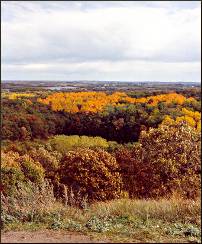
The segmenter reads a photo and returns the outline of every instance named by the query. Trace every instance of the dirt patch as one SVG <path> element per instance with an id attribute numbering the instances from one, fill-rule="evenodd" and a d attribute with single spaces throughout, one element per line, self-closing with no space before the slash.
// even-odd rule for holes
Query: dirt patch
<path id="1" fill-rule="evenodd" d="M 93 240 L 89 237 L 78 233 L 63 231 L 65 230 L 60 230 L 56 231 L 52 230 L 43 230 L 39 231 L 12 231 L 6 232 L 1 234 L 1 243 L 107 243 L 107 241 L 101 241 Z"/>

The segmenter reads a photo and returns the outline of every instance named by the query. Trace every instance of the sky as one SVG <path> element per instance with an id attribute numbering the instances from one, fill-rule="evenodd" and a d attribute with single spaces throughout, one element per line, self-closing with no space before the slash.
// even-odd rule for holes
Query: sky
<path id="1" fill-rule="evenodd" d="M 201 1 L 195 1 L 96 1 L 1 1 L 1 63 L 2 80 L 55 80 L 59 81 L 78 80 L 135 81 L 188 81 L 201 82 Z"/>

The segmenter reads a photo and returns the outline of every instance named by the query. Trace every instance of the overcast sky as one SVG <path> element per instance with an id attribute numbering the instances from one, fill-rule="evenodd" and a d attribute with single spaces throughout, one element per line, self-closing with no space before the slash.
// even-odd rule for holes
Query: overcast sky
<path id="1" fill-rule="evenodd" d="M 201 5 L 200 1 L 180 2 L 176 1 L 160 2 L 156 1 L 130 2 L 121 1 L 113 2 L 46 1 L 2 1 L 2 50 L 2 80 L 112 80 L 145 81 L 201 81 Z"/>

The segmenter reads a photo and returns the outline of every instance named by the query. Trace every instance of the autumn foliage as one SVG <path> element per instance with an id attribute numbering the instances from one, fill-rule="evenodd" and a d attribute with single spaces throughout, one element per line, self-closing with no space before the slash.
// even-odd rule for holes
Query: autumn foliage
<path id="1" fill-rule="evenodd" d="M 14 100 L 15 99 L 24 97 L 23 98 L 35 97 L 34 96 L 36 95 L 32 93 L 18 93 L 12 92 L 14 93 L 10 93 L 7 95 L 8 99 Z"/>
<path id="2" fill-rule="evenodd" d="M 162 120 L 162 124 L 169 125 L 174 124 L 178 124 L 182 122 L 185 122 L 190 126 L 194 128 L 199 132 L 201 131 L 201 113 L 200 113 L 197 111 L 192 111 L 185 108 L 182 108 L 182 116 L 177 117 L 176 119 L 172 119 L 171 117 L 167 115 L 165 116 L 163 122 Z"/>
<path id="3" fill-rule="evenodd" d="M 120 197 L 122 179 L 119 173 L 118 165 L 115 158 L 108 153 L 102 150 L 78 149 L 74 151 L 70 151 L 62 158 L 61 162 L 61 166 L 59 170 L 60 180 L 61 183 L 65 184 L 69 187 L 69 191 L 71 188 L 75 194 L 79 193 L 83 196 L 87 195 L 89 201 L 102 200 L 108 200 Z"/>
<path id="4" fill-rule="evenodd" d="M 197 197 L 200 191 L 200 134 L 196 130 L 185 124 L 178 124 L 169 126 L 163 125 L 156 129 L 151 128 L 148 132 L 142 131 L 139 141 L 139 145 L 130 150 L 125 148 L 116 151 L 115 155 L 118 163 L 119 163 L 124 181 L 125 186 L 124 187 L 129 193 L 131 197 L 144 197 L 144 198 L 168 196 L 176 192 L 187 198 L 193 198 Z"/>
<path id="5" fill-rule="evenodd" d="M 182 95 L 174 93 L 169 94 L 165 94 L 153 96 L 139 98 L 135 98 L 129 97 L 126 93 L 122 92 L 116 92 L 110 95 L 103 92 L 80 92 L 76 93 L 74 92 L 64 93 L 60 92 L 58 93 L 54 93 L 48 96 L 44 99 L 38 98 L 38 102 L 48 105 L 55 111 L 62 111 L 74 113 L 81 112 L 98 112 L 103 111 L 104 108 L 109 105 L 116 106 L 123 106 L 128 103 L 134 104 L 139 103 L 146 103 L 152 106 L 156 106 L 160 102 L 164 102 L 167 104 L 174 102 L 178 104 L 183 104 L 187 99 Z"/>
<path id="6" fill-rule="evenodd" d="M 87 148 L 97 148 L 95 147 L 104 148 L 108 148 L 109 146 L 107 140 L 101 137 L 96 137 L 82 136 L 74 135 L 70 136 L 62 135 L 59 135 L 55 136 L 49 140 L 51 146 L 56 150 L 62 153 L 66 153 L 66 152 L 78 147 Z"/>
<path id="7" fill-rule="evenodd" d="M 23 183 L 25 184 L 29 181 L 33 182 L 34 183 L 39 184 L 43 182 L 45 175 L 45 171 L 41 164 L 37 161 L 33 160 L 28 154 L 25 154 L 21 156 L 16 152 L 15 152 L 10 151 L 6 153 L 4 152 L 1 153 L 2 164 L 1 162 L 1 181 L 3 188 L 3 193 L 6 194 L 14 194 L 17 189 L 19 183 Z"/>
<path id="8" fill-rule="evenodd" d="M 60 135 L 99 136 L 111 141 L 115 141 L 122 143 L 134 141 L 138 140 L 142 128 L 148 129 L 152 127 L 156 128 L 163 120 L 166 124 L 174 121 L 187 121 L 193 127 L 200 131 L 200 102 L 192 97 L 187 97 L 176 93 L 160 94 L 153 96 L 132 97 L 123 92 L 115 92 L 111 94 L 103 92 L 55 92 L 40 94 L 33 93 L 33 97 L 26 98 L 22 96 L 18 96 L 14 99 L 3 98 L 2 105 L 2 139 L 19 140 L 46 139 L 54 135 Z"/>
<path id="9" fill-rule="evenodd" d="M 160 94 L 151 96 L 136 96 L 132 93 L 118 92 L 111 93 L 99 92 L 52 92 L 41 95 L 25 93 L 12 93 L 2 99 L 2 136 L 4 147 L 2 154 L 2 181 L 4 194 L 14 193 L 18 188 L 18 182 L 25 184 L 30 181 L 39 186 L 46 177 L 56 188 L 64 185 L 70 195 L 73 191 L 74 196 L 88 197 L 88 201 L 107 200 L 120 197 L 122 191 L 127 192 L 131 198 L 155 198 L 171 196 L 175 191 L 187 198 L 197 198 L 200 188 L 200 134 L 201 124 L 200 101 L 189 94 L 183 95 L 175 93 Z"/>

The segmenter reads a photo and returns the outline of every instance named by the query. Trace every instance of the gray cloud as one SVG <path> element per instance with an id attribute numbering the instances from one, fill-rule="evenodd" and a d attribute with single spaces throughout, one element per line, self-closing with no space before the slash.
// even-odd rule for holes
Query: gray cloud
<path id="1" fill-rule="evenodd" d="M 165 80 L 169 77 L 173 79 L 180 77 L 174 67 L 178 63 L 184 80 L 194 79 L 199 81 L 200 75 L 201 43 L 200 21 L 201 15 L 200 4 L 188 2 L 152 2 L 148 1 L 140 2 L 69 2 L 33 2 L 14 1 L 10 2 L 3 2 L 2 10 L 2 77 L 8 80 L 11 76 L 16 79 L 23 77 L 39 79 L 43 77 L 49 77 L 50 72 L 52 77 L 70 79 L 84 76 L 90 79 L 100 79 L 100 77 L 111 77 L 115 80 L 121 77 L 130 77 L 134 80 L 142 78 L 147 80 L 160 78 Z M 158 63 L 158 72 L 151 69 L 152 63 L 155 70 Z M 133 64 L 129 70 L 126 66 Z M 141 77 L 140 72 L 146 72 Z M 139 72 L 134 65 L 138 66 Z"/>

